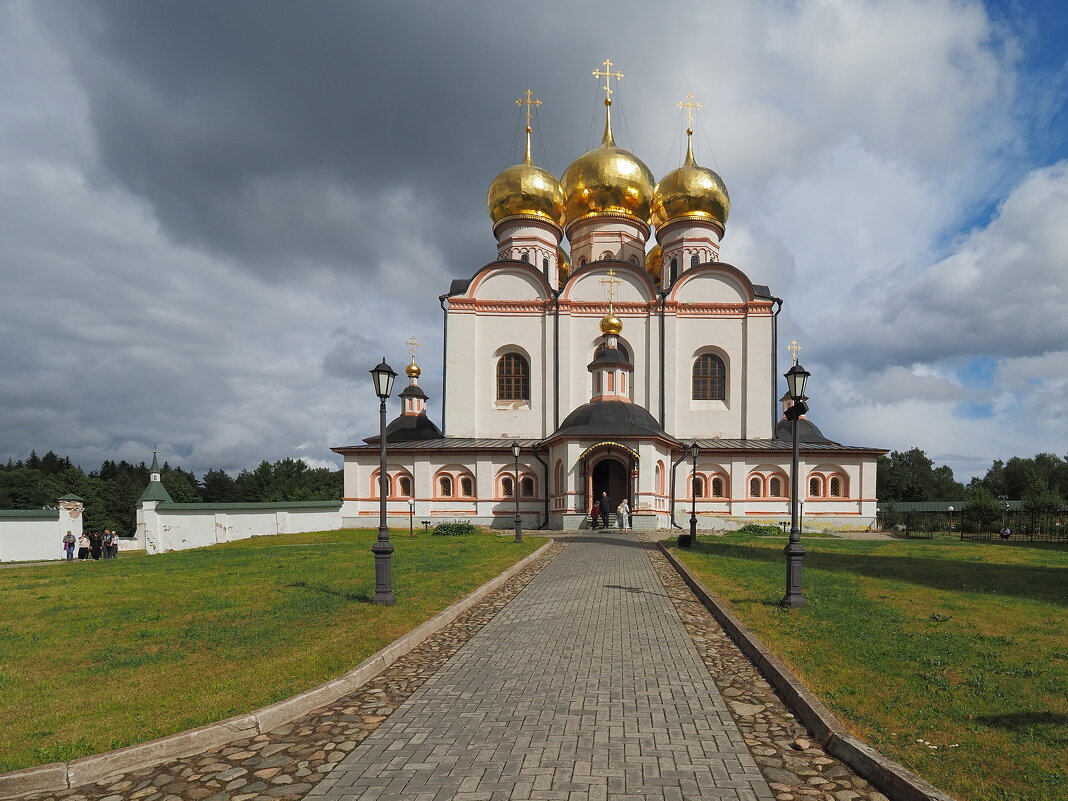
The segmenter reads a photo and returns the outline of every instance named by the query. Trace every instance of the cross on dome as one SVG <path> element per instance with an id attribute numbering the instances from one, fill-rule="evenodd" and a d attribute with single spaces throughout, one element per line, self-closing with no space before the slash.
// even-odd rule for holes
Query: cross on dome
<path id="1" fill-rule="evenodd" d="M 607 272 L 607 278 L 601 278 L 599 281 L 601 285 L 607 286 L 609 305 L 609 314 L 613 314 L 613 304 L 615 296 L 615 285 L 623 283 L 622 279 L 616 277 L 615 269 L 609 269 Z"/>
<path id="2" fill-rule="evenodd" d="M 417 350 L 421 343 L 413 336 L 404 343 L 408 348 L 413 362 L 415 362 Z"/>
<path id="3" fill-rule="evenodd" d="M 702 103 L 693 101 L 694 95 L 688 92 L 684 101 L 680 101 L 677 105 L 681 108 L 686 108 L 687 118 L 687 135 L 692 137 L 693 117 L 693 110 L 702 108 Z"/>
<path id="4" fill-rule="evenodd" d="M 526 127 L 525 126 L 526 138 L 524 164 L 532 164 L 531 145 L 531 134 L 532 132 L 531 119 L 532 106 L 539 106 L 543 103 L 540 99 L 532 98 L 532 89 L 527 89 L 525 93 L 525 98 L 520 98 L 515 101 L 517 105 L 525 105 Z"/>
<path id="5" fill-rule="evenodd" d="M 421 373 L 421 371 L 416 362 L 416 357 L 417 349 L 421 344 L 413 335 L 404 344 L 408 347 L 411 357 L 411 362 L 406 369 L 406 373 L 414 385 L 414 383 Z"/>
<path id="6" fill-rule="evenodd" d="M 604 102 L 606 106 L 612 105 L 611 95 L 615 92 L 611 87 L 611 79 L 614 78 L 618 81 L 624 77 L 622 71 L 612 72 L 611 69 L 613 62 L 609 59 L 605 59 L 602 63 L 605 68 L 604 73 L 597 69 L 592 72 L 592 75 L 599 80 L 603 77 L 605 78 L 605 85 L 601 88 L 605 93 L 605 98 Z"/>

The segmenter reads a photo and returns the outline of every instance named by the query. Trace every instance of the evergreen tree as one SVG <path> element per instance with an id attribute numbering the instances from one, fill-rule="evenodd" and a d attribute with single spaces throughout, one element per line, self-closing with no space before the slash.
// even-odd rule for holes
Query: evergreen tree
<path id="1" fill-rule="evenodd" d="M 213 469 L 204 474 L 202 485 L 202 496 L 204 501 L 208 503 L 232 503 L 238 501 L 238 494 L 236 482 L 231 476 L 221 469 Z"/>

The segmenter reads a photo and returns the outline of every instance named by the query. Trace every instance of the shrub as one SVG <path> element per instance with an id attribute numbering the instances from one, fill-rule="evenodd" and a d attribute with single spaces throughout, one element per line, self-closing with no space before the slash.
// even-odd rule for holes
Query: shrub
<path id="1" fill-rule="evenodd" d="M 750 523 L 737 529 L 735 533 L 739 534 L 761 536 L 780 536 L 784 533 L 781 527 L 773 525 L 762 525 Z"/>
<path id="2" fill-rule="evenodd" d="M 474 524 L 466 522 L 455 522 L 451 523 L 442 523 L 438 525 L 433 529 L 432 534 L 439 536 L 455 536 L 468 535 L 478 533 L 478 529 Z"/>

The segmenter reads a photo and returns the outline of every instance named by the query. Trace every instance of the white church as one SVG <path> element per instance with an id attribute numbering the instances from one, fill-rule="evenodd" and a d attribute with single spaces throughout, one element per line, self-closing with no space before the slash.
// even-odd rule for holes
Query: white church
<path id="1" fill-rule="evenodd" d="M 573 529 L 589 527 L 591 501 L 607 492 L 613 509 L 626 497 L 637 529 L 686 527 L 694 504 L 700 529 L 734 528 L 747 522 L 779 523 L 790 515 L 791 427 L 780 410 L 777 317 L 783 301 L 718 256 L 730 209 L 729 194 L 719 174 L 696 163 L 692 148 L 692 97 L 682 104 L 691 120 L 685 162 L 658 182 L 640 158 L 616 145 L 611 127 L 612 63 L 593 74 L 605 80 L 605 123 L 602 143 L 570 164 L 559 179 L 531 161 L 530 91 L 520 101 L 527 109 L 526 157 L 491 181 L 487 203 L 496 242 L 496 259 L 453 283 L 441 298 L 445 311 L 442 426 L 429 419 L 413 345 L 399 416 L 387 427 L 390 526 L 461 520 L 511 529 L 517 500 L 524 529 Z M 876 515 L 876 460 L 883 449 L 842 445 L 826 438 L 809 420 L 800 419 L 800 472 L 805 527 L 867 527 Z M 377 436 L 332 450 L 344 457 L 343 525 L 364 527 L 378 524 L 380 443 Z M 689 448 L 694 441 L 700 449 L 694 470 Z M 511 445 L 520 446 L 518 479 Z"/>

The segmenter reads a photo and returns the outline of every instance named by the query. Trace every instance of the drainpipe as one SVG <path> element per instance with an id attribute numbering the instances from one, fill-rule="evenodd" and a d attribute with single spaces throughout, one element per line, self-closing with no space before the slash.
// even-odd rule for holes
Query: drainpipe
<path id="1" fill-rule="evenodd" d="M 541 530 L 547 527 L 549 514 L 549 492 L 550 484 L 549 467 L 546 461 L 541 458 L 536 451 L 532 449 L 531 454 L 543 465 L 544 471 L 544 519 L 541 525 L 537 526 L 537 530 Z"/>
<path id="2" fill-rule="evenodd" d="M 670 484 L 671 492 L 671 503 L 670 510 L 672 527 L 680 529 L 684 528 L 677 524 L 674 517 L 675 509 L 675 503 L 676 469 L 678 465 L 686 459 L 687 453 L 684 448 L 682 456 L 679 459 L 672 463 L 671 470 Z"/>
<path id="3" fill-rule="evenodd" d="M 773 318 L 772 345 L 772 373 L 771 404 L 772 424 L 771 431 L 773 440 L 774 438 L 779 417 L 777 409 L 778 404 L 777 381 L 778 376 L 777 359 L 778 352 L 777 347 L 777 320 L 783 304 L 783 300 L 777 297 L 772 299 L 776 306 Z"/>
<path id="4" fill-rule="evenodd" d="M 660 381 L 659 396 L 659 422 L 663 430 L 665 423 L 665 410 L 666 406 L 665 393 L 665 309 L 667 290 L 660 292 L 660 341 L 659 346 L 660 354 L 659 377 Z"/>
<path id="5" fill-rule="evenodd" d="M 554 347 L 553 360 L 554 382 L 554 432 L 559 428 L 560 420 L 560 395 L 559 380 L 560 370 L 559 347 L 559 302 L 560 290 L 558 289 L 553 291 L 554 301 Z"/>
<path id="6" fill-rule="evenodd" d="M 449 295 L 445 294 L 439 297 L 439 302 L 443 311 L 443 336 L 442 379 L 442 411 L 441 424 L 442 435 L 446 436 L 446 416 L 445 412 L 446 408 L 447 376 L 447 349 L 448 327 L 447 300 Z"/>

